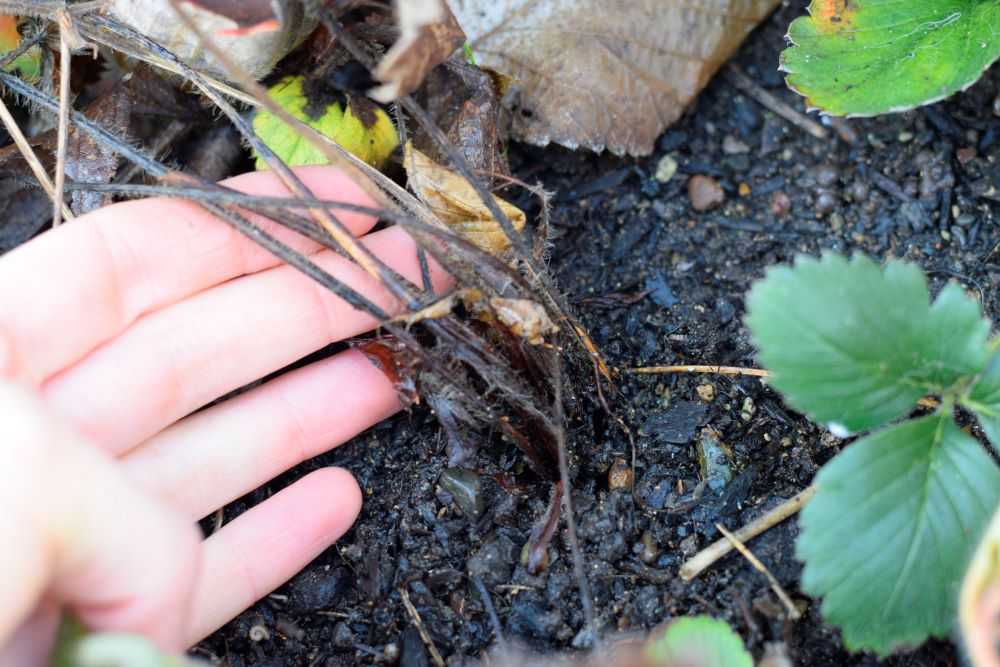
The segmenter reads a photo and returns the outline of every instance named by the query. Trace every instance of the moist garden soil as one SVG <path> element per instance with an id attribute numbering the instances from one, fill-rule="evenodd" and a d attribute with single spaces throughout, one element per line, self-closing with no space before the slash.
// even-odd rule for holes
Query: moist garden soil
<path id="1" fill-rule="evenodd" d="M 718 76 L 681 121 L 664 134 L 654 155 L 639 160 L 513 145 L 509 155 L 517 176 L 553 191 L 551 270 L 610 365 L 620 369 L 657 364 L 757 365 L 743 317 L 745 292 L 768 266 L 825 250 L 907 258 L 928 271 L 934 291 L 954 279 L 980 298 L 990 320 L 997 320 L 1000 230 L 995 208 L 1000 196 L 1000 124 L 995 69 L 970 90 L 946 102 L 903 114 L 849 121 L 848 140 L 829 127 L 830 139 L 820 140 L 769 111 Z M 494 641 L 494 628 L 470 574 L 483 581 L 505 635 L 543 653 L 589 646 L 565 533 L 556 533 L 546 572 L 531 577 L 521 564 L 521 549 L 548 502 L 549 486 L 530 475 L 518 450 L 495 437 L 481 451 L 478 496 L 462 495 L 470 480 L 447 473 L 444 443 L 432 414 L 418 406 L 299 468 L 225 509 L 227 521 L 303 474 L 322 465 L 343 465 L 357 476 L 366 498 L 360 519 L 349 533 L 290 582 L 200 644 L 195 653 L 231 664 L 294 667 L 392 663 L 413 667 L 433 664 L 399 593 L 405 589 L 433 643 L 449 665 L 473 665 Z M 738 527 L 808 486 L 817 470 L 846 445 L 791 410 L 757 378 L 686 374 L 638 375 L 622 372 L 607 402 L 637 434 L 633 494 L 609 482 L 609 470 L 618 458 L 631 467 L 630 441 L 604 414 L 578 415 L 569 432 L 577 521 L 599 621 L 607 634 L 643 632 L 672 617 L 707 613 L 730 622 L 758 659 L 769 642 L 784 642 L 794 665 L 877 665 L 875 657 L 845 651 L 838 632 L 823 623 L 817 602 L 797 590 L 801 567 L 794 557 L 795 520 L 788 520 L 749 545 L 805 610 L 801 620 L 790 622 L 765 579 L 739 556 L 731 554 L 690 583 L 680 580 L 677 569 L 686 558 L 719 537 L 715 523 Z M 776 69 L 787 23 L 805 9 L 798 1 L 777 11 L 748 41 L 732 62 L 764 89 L 798 110 L 803 106 Z M 958 665 L 959 655 L 948 641 L 935 641 L 884 661 L 889 665 Z M 686 185 L 690 176 L 714 178 L 725 192 L 725 203 L 709 212 L 693 210 Z M 708 426 L 725 447 L 701 496 L 694 492 L 702 478 L 695 446 Z M 512 196 L 530 215 L 539 213 L 536 200 Z M 670 161 L 678 171 L 664 182 Z"/>

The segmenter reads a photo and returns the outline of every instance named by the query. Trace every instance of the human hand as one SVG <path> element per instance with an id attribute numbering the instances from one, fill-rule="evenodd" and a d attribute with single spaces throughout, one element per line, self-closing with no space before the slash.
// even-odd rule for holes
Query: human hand
<path id="1" fill-rule="evenodd" d="M 203 540 L 194 522 L 302 461 L 343 442 L 400 409 L 393 386 L 360 352 L 347 351 L 291 372 L 229 400 L 192 414 L 204 405 L 333 342 L 370 330 L 376 323 L 188 201 L 152 199 L 109 206 L 49 232 L 0 258 L 0 441 L 5 453 L 0 483 L 0 665 L 43 665 L 61 606 L 67 606 L 91 629 L 140 632 L 168 651 L 183 651 L 295 574 L 349 529 L 359 510 L 362 492 L 348 471 L 332 468 L 312 472 Z M 394 299 L 355 264 L 264 221 L 264 227 L 386 310 L 399 310 Z M 392 267 L 417 283 L 420 275 L 413 242 L 400 228 L 368 233 L 363 242 Z M 299 175 L 318 197 L 371 204 L 359 188 L 331 168 L 299 169 Z M 232 179 L 228 185 L 265 196 L 288 194 L 271 173 L 255 173 Z M 344 213 L 341 218 L 358 236 L 369 231 L 376 221 L 364 215 Z M 447 279 L 434 269 L 436 284 Z"/>

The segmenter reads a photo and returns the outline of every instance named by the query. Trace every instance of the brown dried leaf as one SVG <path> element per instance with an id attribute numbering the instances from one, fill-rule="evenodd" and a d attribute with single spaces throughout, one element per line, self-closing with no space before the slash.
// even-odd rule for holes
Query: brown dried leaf
<path id="1" fill-rule="evenodd" d="M 452 9 L 468 36 L 479 64 L 515 78 L 520 89 L 510 96 L 514 137 L 539 145 L 555 142 L 571 148 L 586 147 L 599 152 L 605 148 L 617 154 L 648 155 L 658 134 L 674 121 L 755 26 L 778 4 L 779 0 L 625 0 L 449 0 Z"/>
<path id="2" fill-rule="evenodd" d="M 416 90 L 420 85 L 429 71 L 449 58 L 453 52 L 465 42 L 465 34 L 444 0 L 397 0 L 396 8 L 401 36 L 379 64 L 374 73 L 375 78 L 384 84 L 368 92 L 370 96 L 380 102 L 387 103 Z"/>
<path id="3" fill-rule="evenodd" d="M 89 183 L 109 183 L 117 171 L 120 158 L 114 150 L 73 126 L 69 132 L 65 168 L 66 176 L 73 181 Z M 86 116 L 121 137 L 127 137 L 133 110 L 133 94 L 126 84 L 117 87 L 91 104 L 85 112 Z M 94 192 L 74 191 L 70 193 L 70 207 L 77 216 L 98 208 L 110 202 L 109 195 Z"/>
<path id="4" fill-rule="evenodd" d="M 443 130 L 452 144 L 458 149 L 473 170 L 483 177 L 486 183 L 492 185 L 496 176 L 510 176 L 510 171 L 503 151 L 500 123 L 501 112 L 500 99 L 492 77 L 478 68 L 452 57 L 445 65 L 430 72 L 418 94 L 418 99 L 439 128 Z M 413 138 L 415 146 L 436 160 L 444 160 L 434 140 L 419 127 Z"/>
<path id="5" fill-rule="evenodd" d="M 499 224 L 491 215 L 470 184 L 458 174 L 432 161 L 428 156 L 416 149 L 408 142 L 404 149 L 404 163 L 407 173 L 409 187 L 438 217 L 454 231 L 485 251 L 498 255 L 508 250 L 511 244 Z M 524 228 L 527 219 L 523 211 L 502 199 L 496 198 L 500 207 L 518 231 Z"/>
<path id="6" fill-rule="evenodd" d="M 204 32 L 212 36 L 214 43 L 239 65 L 259 79 L 270 73 L 277 62 L 310 34 L 316 26 L 315 18 L 308 16 L 302 2 L 295 0 L 274 0 L 282 21 L 279 29 L 242 31 L 235 20 L 219 13 L 190 4 L 184 9 Z M 199 45 L 197 37 L 190 31 L 179 28 L 179 20 L 169 0 L 109 0 L 107 11 L 111 16 L 158 42 L 191 66 L 223 79 L 227 78 L 226 68 L 212 54 Z M 201 2 L 205 5 L 230 5 L 243 4 L 234 2 Z M 249 11 L 246 16 L 249 21 L 259 11 Z M 254 0 L 250 5 L 257 5 L 260 0 Z"/>
<path id="7" fill-rule="evenodd" d="M 264 30 L 274 30 L 280 27 L 282 21 L 282 3 L 271 0 L 187 0 L 187 2 L 232 20 L 237 24 L 238 28 L 235 34 Z"/>
<path id="8" fill-rule="evenodd" d="M 536 345 L 543 343 L 545 335 L 558 332 L 559 328 L 552 322 L 543 306 L 537 302 L 526 299 L 516 299 L 495 297 L 490 299 L 490 304 L 500 322 L 507 326 L 516 335 L 525 339 L 529 344 Z"/>

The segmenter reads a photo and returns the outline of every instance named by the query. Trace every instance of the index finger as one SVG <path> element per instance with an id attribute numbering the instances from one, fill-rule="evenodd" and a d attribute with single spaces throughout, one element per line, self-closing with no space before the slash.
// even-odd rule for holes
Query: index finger
<path id="1" fill-rule="evenodd" d="M 279 260 L 194 203 L 182 200 L 157 198 L 122 203 L 103 208 L 41 236 L 0 258 L 0 375 L 36 384 L 78 360 L 122 331 L 141 316 L 223 282 L 280 264 Z M 345 175 L 328 166 L 297 169 L 298 175 L 317 197 L 373 206 L 371 199 Z M 289 193 L 273 173 L 261 172 L 243 175 L 223 182 L 229 187 L 261 195 L 281 196 Z M 302 253 L 317 252 L 318 245 L 259 218 L 254 218 L 264 229 Z M 374 226 L 374 217 L 344 211 L 337 216 L 357 236 Z"/>

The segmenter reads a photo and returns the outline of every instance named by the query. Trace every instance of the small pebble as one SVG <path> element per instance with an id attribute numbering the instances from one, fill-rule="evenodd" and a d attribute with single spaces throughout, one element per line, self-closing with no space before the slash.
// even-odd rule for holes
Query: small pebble
<path id="1" fill-rule="evenodd" d="M 897 139 L 898 143 L 907 143 L 913 140 L 914 136 L 912 132 L 907 131 L 903 131 L 898 134 Z"/>
<path id="2" fill-rule="evenodd" d="M 956 217 L 955 222 L 958 225 L 964 227 L 968 227 L 974 224 L 977 218 L 972 214 L 968 213 L 962 213 Z"/>
<path id="3" fill-rule="evenodd" d="M 696 534 L 692 534 L 682 540 L 679 545 L 682 555 L 686 558 L 693 556 L 698 550 L 698 538 Z"/>
<path id="4" fill-rule="evenodd" d="M 854 181 L 847 190 L 847 194 L 854 202 L 864 202 L 868 197 L 869 193 L 869 189 L 867 185 L 861 181 Z"/>
<path id="5" fill-rule="evenodd" d="M 641 538 L 642 550 L 640 554 L 640 558 L 645 564 L 650 564 L 656 561 L 660 554 L 660 549 L 651 533 L 647 530 L 643 534 Z"/>
<path id="6" fill-rule="evenodd" d="M 772 193 L 770 200 L 770 209 L 772 214 L 777 217 L 784 217 L 791 211 L 791 201 L 787 194 L 780 190 Z"/>
<path id="7" fill-rule="evenodd" d="M 814 170 L 813 175 L 818 185 L 825 188 L 835 185 L 840 177 L 840 170 L 835 166 L 828 164 L 822 164 Z"/>
<path id="8" fill-rule="evenodd" d="M 688 194 L 692 206 L 697 212 L 706 211 L 715 208 L 720 205 L 725 201 L 725 194 L 722 188 L 716 180 L 710 177 L 699 174 L 692 176 L 688 183 Z"/>
<path id="9" fill-rule="evenodd" d="M 696 390 L 701 399 L 707 402 L 711 402 L 715 396 L 715 386 L 709 383 L 704 383 L 706 384 L 699 385 Z"/>
<path id="10" fill-rule="evenodd" d="M 834 211 L 837 205 L 837 196 L 829 190 L 824 189 L 818 191 L 814 203 L 814 210 L 821 215 L 825 215 Z"/>
<path id="11" fill-rule="evenodd" d="M 964 165 L 976 157 L 976 149 L 973 147 L 964 147 L 957 150 L 955 154 L 959 163 Z"/>
<path id="12" fill-rule="evenodd" d="M 743 402 L 741 408 L 741 419 L 748 422 L 752 419 L 755 413 L 756 409 L 755 403 L 751 397 L 746 397 Z"/>
<path id="13" fill-rule="evenodd" d="M 750 195 L 752 191 L 749 185 L 745 182 L 740 182 L 738 186 L 738 192 L 741 197 L 746 197 Z"/>
<path id="14" fill-rule="evenodd" d="M 833 212 L 829 218 L 829 225 L 833 231 L 838 232 L 843 228 L 845 222 L 843 216 L 837 212 Z"/>
<path id="15" fill-rule="evenodd" d="M 634 479 L 634 473 L 632 469 L 623 458 L 616 458 L 608 474 L 609 486 L 610 490 L 631 490 Z"/>
<path id="16" fill-rule="evenodd" d="M 479 517 L 483 510 L 484 502 L 482 495 L 479 475 L 474 472 L 459 467 L 453 467 L 445 470 L 441 475 L 439 479 L 440 486 L 452 495 L 455 503 L 466 517 L 473 519 Z"/>
<path id="17" fill-rule="evenodd" d="M 722 145 L 723 152 L 728 155 L 732 155 L 748 153 L 750 149 L 748 145 L 731 135 L 726 135 L 723 140 Z"/>
<path id="18" fill-rule="evenodd" d="M 678 168 L 677 161 L 669 154 L 663 156 L 659 161 L 655 173 L 655 179 L 662 183 L 666 183 L 670 181 L 676 173 Z"/>
<path id="19" fill-rule="evenodd" d="M 396 661 L 399 657 L 399 648 L 398 644 L 394 642 L 389 642 L 383 649 L 382 654 L 386 661 L 391 663 Z"/>
<path id="20" fill-rule="evenodd" d="M 704 428 L 696 445 L 696 450 L 701 476 L 711 490 L 719 494 L 733 478 L 733 473 L 729 453 L 726 446 L 721 442 L 717 433 L 712 428 Z"/>
<path id="21" fill-rule="evenodd" d="M 353 646 L 356 641 L 355 635 L 349 626 L 345 622 L 340 622 L 335 625 L 333 635 L 333 644 L 341 648 L 349 648 Z"/>

